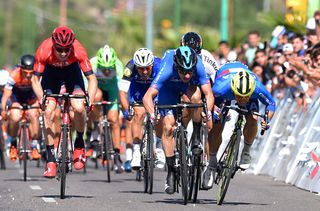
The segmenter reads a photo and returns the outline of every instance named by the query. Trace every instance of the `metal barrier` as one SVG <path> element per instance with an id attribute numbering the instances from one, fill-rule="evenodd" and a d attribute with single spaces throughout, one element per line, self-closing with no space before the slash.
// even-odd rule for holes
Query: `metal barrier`
<path id="1" fill-rule="evenodd" d="M 255 174 L 266 174 L 271 176 L 278 180 L 280 180 L 306 190 L 319 193 L 320 191 L 320 97 L 320 91 L 315 95 L 313 102 L 309 103 L 306 111 L 297 108 L 297 104 L 290 96 L 289 90 L 287 96 L 281 100 L 277 102 L 277 110 L 271 123 L 272 126 L 266 134 L 262 137 L 258 136 L 257 139 L 252 147 L 251 154 L 253 158 L 250 170 Z"/>

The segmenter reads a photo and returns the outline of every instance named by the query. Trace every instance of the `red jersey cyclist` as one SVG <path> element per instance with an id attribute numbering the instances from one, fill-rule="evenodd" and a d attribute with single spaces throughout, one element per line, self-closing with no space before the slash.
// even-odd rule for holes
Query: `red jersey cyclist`
<path id="1" fill-rule="evenodd" d="M 88 81 L 88 92 L 91 106 L 92 105 L 97 88 L 97 79 L 93 72 L 86 50 L 82 45 L 75 37 L 73 31 L 69 28 L 65 26 L 59 26 L 53 30 L 51 37 L 43 41 L 37 50 L 36 55 L 35 70 L 32 79 L 32 86 L 39 100 L 43 97 L 43 90 L 45 90 L 49 93 L 59 94 L 62 85 L 64 85 L 67 93 L 85 95 L 85 90 L 84 83 L 82 77 L 82 73 L 85 75 Z M 83 99 L 72 99 L 71 104 L 74 114 L 73 125 L 77 133 L 76 139 L 74 142 L 74 169 L 79 170 L 85 166 L 85 157 L 83 135 L 86 122 L 86 111 Z M 49 99 L 46 105 L 45 112 L 45 119 L 46 131 L 48 135 L 47 152 L 48 155 L 46 168 L 44 174 L 45 177 L 50 178 L 54 178 L 56 175 L 56 162 L 54 152 L 54 141 L 53 137 L 54 125 L 53 121 L 55 109 L 57 105 L 57 101 Z M 39 81 L 42 76 L 41 82 Z"/>
<path id="2" fill-rule="evenodd" d="M 3 119 L 6 119 L 7 114 L 5 110 L 7 104 L 10 100 L 12 106 L 17 107 L 21 106 L 23 104 L 27 104 L 33 106 L 37 106 L 38 104 L 37 98 L 35 94 L 32 89 L 31 83 L 31 79 L 33 71 L 35 59 L 34 55 L 25 55 L 21 57 L 21 61 L 19 65 L 17 65 L 15 69 L 10 72 L 10 75 L 5 86 L 3 94 L 1 101 L 2 111 L 1 116 L 2 114 Z M 15 161 L 17 158 L 17 142 L 16 138 L 18 133 L 19 125 L 21 118 L 21 110 L 14 109 L 9 111 L 8 116 L 8 134 L 12 137 L 10 151 L 9 156 L 12 161 Z M 31 109 L 26 112 L 28 118 L 30 122 L 30 135 L 33 141 L 31 145 L 32 151 L 32 159 L 39 159 L 41 156 L 38 151 L 39 127 L 39 111 L 36 109 Z"/>

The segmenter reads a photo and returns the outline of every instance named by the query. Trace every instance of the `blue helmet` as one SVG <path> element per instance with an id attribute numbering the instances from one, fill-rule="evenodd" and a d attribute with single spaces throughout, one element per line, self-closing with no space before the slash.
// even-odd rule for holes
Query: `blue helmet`
<path id="1" fill-rule="evenodd" d="M 183 70 L 188 72 L 192 72 L 197 62 L 197 55 L 193 49 L 187 46 L 181 46 L 175 50 L 174 61 L 175 67 L 179 69 L 179 70 Z"/>

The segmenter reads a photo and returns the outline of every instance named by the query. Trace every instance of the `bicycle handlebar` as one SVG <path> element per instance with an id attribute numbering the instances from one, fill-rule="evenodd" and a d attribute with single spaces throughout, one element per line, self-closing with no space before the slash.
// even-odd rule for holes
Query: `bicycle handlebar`
<path id="1" fill-rule="evenodd" d="M 185 108 L 200 108 L 200 107 L 204 108 L 205 112 L 207 112 L 206 102 L 200 103 L 189 103 L 185 102 L 179 103 L 175 105 L 158 105 L 156 101 L 155 108 L 155 116 L 157 116 L 159 111 L 159 109 L 172 109 L 181 110 Z M 207 116 L 207 113 L 206 114 Z"/>
<path id="2" fill-rule="evenodd" d="M 102 101 L 100 102 L 94 102 L 93 104 L 96 106 L 109 105 L 118 104 L 118 102 L 116 101 L 111 101 L 113 102 L 109 101 Z"/>
<path id="3" fill-rule="evenodd" d="M 241 108 L 237 106 L 227 105 L 223 104 L 221 108 L 222 113 L 224 113 L 225 109 L 230 109 L 234 110 L 240 114 L 244 115 L 249 114 L 255 115 L 260 117 L 263 118 L 266 123 L 268 122 L 268 112 L 270 111 L 266 110 L 264 114 L 260 114 L 259 112 L 253 111 L 249 111 L 249 110 L 245 108 Z M 264 135 L 264 133 L 266 129 L 265 128 L 261 130 L 260 134 L 263 135 Z"/>

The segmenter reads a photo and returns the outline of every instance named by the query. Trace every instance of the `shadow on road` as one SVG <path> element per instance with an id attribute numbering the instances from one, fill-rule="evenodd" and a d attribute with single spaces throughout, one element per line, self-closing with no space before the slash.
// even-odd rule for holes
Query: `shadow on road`
<path id="1" fill-rule="evenodd" d="M 66 194 L 65 199 L 78 198 L 85 198 L 87 199 L 94 198 L 93 196 L 89 196 L 73 195 L 67 195 Z M 50 198 L 60 199 L 60 195 L 40 195 L 38 196 L 34 196 L 36 197 L 43 198 L 41 197 Z"/>
<path id="2" fill-rule="evenodd" d="M 145 191 L 140 190 L 142 191 L 133 190 L 135 191 L 127 190 L 125 191 L 119 191 L 119 193 L 129 193 L 138 194 L 136 193 L 141 194 L 145 194 L 149 195 L 151 194 L 145 193 L 143 192 Z M 164 194 L 164 192 L 161 192 L 153 191 L 153 194 Z"/>

